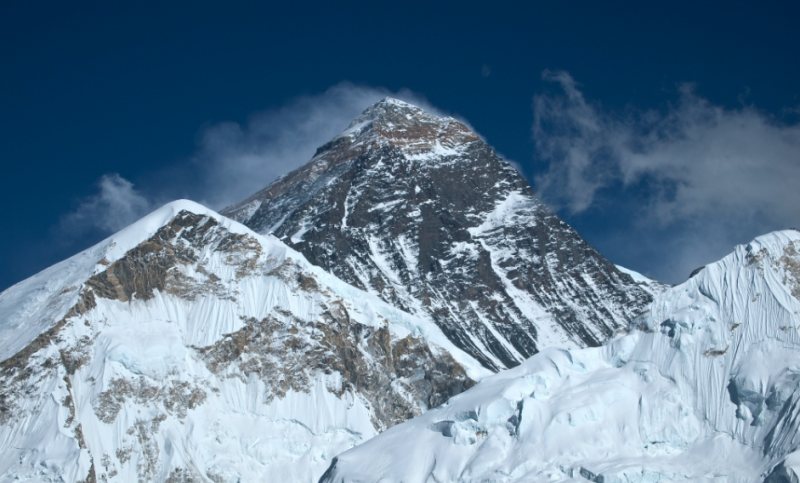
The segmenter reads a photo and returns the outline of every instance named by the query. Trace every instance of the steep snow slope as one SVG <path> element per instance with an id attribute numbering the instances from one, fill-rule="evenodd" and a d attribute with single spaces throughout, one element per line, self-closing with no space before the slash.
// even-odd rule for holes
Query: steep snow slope
<path id="1" fill-rule="evenodd" d="M 664 289 L 657 281 L 645 286 L 616 268 L 536 198 L 527 181 L 466 126 L 451 118 L 440 118 L 406 103 L 388 98 L 368 108 L 346 131 L 319 149 L 310 163 L 278 180 L 245 201 L 222 211 L 260 233 L 272 233 L 305 255 L 310 262 L 404 310 L 437 323 L 452 342 L 493 370 L 514 366 L 542 348 L 554 345 L 573 348 L 599 345 L 624 326 L 652 300 L 652 293 Z"/>
<path id="2" fill-rule="evenodd" d="M 631 331 L 602 347 L 579 350 L 547 349 L 515 368 L 492 376 L 439 408 L 389 430 L 357 448 L 338 456 L 321 482 L 456 482 L 590 481 L 603 482 L 712 481 L 797 481 L 800 401 L 800 232 L 784 231 L 762 236 L 715 264 L 709 265 L 692 279 L 657 296 L 650 308 L 631 324 Z"/>
<path id="3" fill-rule="evenodd" d="M 9 481 L 316 481 L 335 455 L 469 387 L 487 373 L 476 361 L 453 346 L 433 323 L 409 315 L 334 278 L 273 237 L 262 236 L 193 202 L 179 201 L 166 206 L 92 248 L 0 293 L 0 482 Z"/>

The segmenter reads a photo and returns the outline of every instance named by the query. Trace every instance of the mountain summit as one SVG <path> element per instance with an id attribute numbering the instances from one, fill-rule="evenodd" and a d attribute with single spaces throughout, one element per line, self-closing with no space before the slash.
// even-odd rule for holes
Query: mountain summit
<path id="1" fill-rule="evenodd" d="M 303 254 L 312 263 L 406 311 L 435 322 L 457 346 L 493 370 L 514 366 L 545 347 L 556 345 L 575 348 L 600 345 L 641 311 L 662 286 L 639 282 L 613 265 L 536 198 L 528 182 L 463 123 L 449 117 L 438 117 L 408 103 L 387 98 L 367 108 L 343 133 L 319 148 L 308 164 L 282 177 L 249 198 L 222 211 L 260 234 L 272 233 Z"/>
<path id="2" fill-rule="evenodd" d="M 275 221 L 284 219 L 283 210 L 292 211 L 321 189 L 322 185 L 347 167 L 347 163 L 369 152 L 389 146 L 395 148 L 412 159 L 432 158 L 456 147 L 479 141 L 479 137 L 458 121 L 450 117 L 442 118 L 429 114 L 420 108 L 399 100 L 388 97 L 366 109 L 359 117 L 353 120 L 346 130 L 329 142 L 319 148 L 309 163 L 281 178 L 245 200 L 222 210 L 223 214 L 240 221 L 247 220 L 250 227 L 266 234 L 276 228 Z M 291 190 L 294 196 L 282 196 Z M 266 206 L 261 207 L 267 200 L 273 200 Z M 278 202 L 278 196 L 284 203 Z"/>
<path id="3" fill-rule="evenodd" d="M 402 101 L 388 97 L 366 109 L 362 115 L 355 119 L 343 133 L 332 141 L 347 139 L 368 149 L 387 144 L 397 147 L 412 156 L 422 155 L 444 149 L 450 149 L 463 144 L 479 140 L 478 136 L 460 122 L 450 117 L 441 118 L 427 113 L 422 109 Z"/>

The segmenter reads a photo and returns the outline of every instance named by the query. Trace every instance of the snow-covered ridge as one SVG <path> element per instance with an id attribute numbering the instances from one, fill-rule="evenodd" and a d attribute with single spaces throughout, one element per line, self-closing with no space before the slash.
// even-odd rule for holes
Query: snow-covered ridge
<path id="1" fill-rule="evenodd" d="M 165 206 L 90 249 L 15 286 L 0 295 L 4 336 L 0 349 L 9 356 L 0 362 L 0 482 L 21 479 L 32 481 L 255 481 L 267 477 L 282 481 L 316 481 L 334 455 L 369 438 L 381 430 L 435 406 L 487 374 L 478 363 L 452 345 L 436 325 L 403 312 L 309 264 L 302 255 L 270 236 L 263 236 L 194 202 L 178 201 Z"/>
<path id="2" fill-rule="evenodd" d="M 65 260 L 7 289 L 0 294 L 0 361 L 4 360 L 20 350 L 61 317 L 78 301 L 78 290 L 89 277 L 104 270 L 111 263 L 117 260 L 128 251 L 151 236 L 165 223 L 182 210 L 214 217 L 222 222 L 226 228 L 236 233 L 248 233 L 248 229 L 242 225 L 227 219 L 207 208 L 189 200 L 178 200 L 162 207 L 92 247 Z"/>
<path id="3" fill-rule="evenodd" d="M 318 267 L 308 263 L 304 256 L 270 235 L 259 235 L 240 223 L 219 214 L 211 209 L 190 200 L 176 200 L 161 207 L 92 247 L 17 284 L 0 293 L 0 361 L 4 360 L 29 343 L 49 326 L 40 322 L 53 323 L 64 315 L 77 299 L 78 288 L 91 276 L 102 272 L 132 249 L 152 236 L 169 221 L 183 211 L 212 218 L 223 228 L 232 233 L 250 236 L 258 240 L 271 256 L 289 260 L 318 277 L 323 283 L 334 285 L 352 301 L 366 305 L 376 303 L 389 312 L 402 313 L 373 295 L 365 294 Z M 474 366 L 474 361 L 453 346 L 435 325 L 417 318 L 408 328 L 416 333 L 431 337 L 431 341 L 444 348 L 451 353 L 465 356 L 464 362 L 467 367 Z M 49 298 L 45 312 L 31 309 L 34 304 L 40 304 Z M 479 378 L 486 374 L 482 369 L 470 375 Z M 398 316 L 398 320 L 405 324 L 405 318 Z M 59 297 L 68 293 L 71 297 Z"/>
<path id="4" fill-rule="evenodd" d="M 562 481 L 631 482 L 686 481 L 759 482 L 772 473 L 777 481 L 795 481 L 800 471 L 798 452 L 800 413 L 800 232 L 782 231 L 759 237 L 685 282 L 658 295 L 647 312 L 631 323 L 630 332 L 598 348 L 577 350 L 547 349 L 519 366 L 486 379 L 472 389 L 451 399 L 446 405 L 387 431 L 370 441 L 337 457 L 321 482 L 338 482 Z"/>
<path id="5" fill-rule="evenodd" d="M 626 268 L 619 265 L 614 265 L 620 272 L 628 275 L 642 288 L 650 293 L 654 296 L 662 292 L 667 289 L 667 286 L 638 272 Z"/>

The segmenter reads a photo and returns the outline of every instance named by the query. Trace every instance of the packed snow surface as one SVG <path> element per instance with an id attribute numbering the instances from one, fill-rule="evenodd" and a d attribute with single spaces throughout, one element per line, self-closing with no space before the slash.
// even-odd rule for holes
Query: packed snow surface
<path id="1" fill-rule="evenodd" d="M 578 481 L 615 482 L 697 481 L 763 481 L 767 475 L 789 474 L 800 463 L 798 430 L 800 406 L 800 232 L 783 230 L 760 237 L 683 283 L 658 295 L 648 310 L 632 322 L 628 334 L 617 337 L 602 347 L 577 350 L 546 349 L 517 367 L 492 376 L 438 408 L 396 427 L 337 457 L 321 482 L 490 482 Z"/>

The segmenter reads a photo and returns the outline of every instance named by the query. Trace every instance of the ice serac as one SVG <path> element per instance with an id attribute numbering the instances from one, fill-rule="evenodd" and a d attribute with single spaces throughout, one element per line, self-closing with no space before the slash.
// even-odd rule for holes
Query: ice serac
<path id="1" fill-rule="evenodd" d="M 488 372 L 478 362 L 452 345 L 435 324 L 408 314 L 335 278 L 272 236 L 262 236 L 193 202 L 179 201 L 166 206 L 92 248 L 0 293 L 0 481 L 166 481 L 170 482 L 317 481 L 334 456 L 397 423 L 420 414 L 469 387 Z"/>
<path id="2" fill-rule="evenodd" d="M 246 200 L 222 211 L 260 233 L 272 233 L 305 255 L 310 262 L 404 310 L 435 322 L 455 344 L 493 370 L 514 366 L 542 349 L 553 345 L 574 348 L 600 345 L 635 316 L 664 288 L 660 283 L 642 284 L 606 260 L 577 233 L 536 198 L 527 181 L 466 126 L 453 118 L 434 116 L 404 102 L 388 98 L 368 108 L 345 132 L 320 148 L 308 164 L 278 180 Z"/>
<path id="3" fill-rule="evenodd" d="M 800 232 L 782 231 L 759 237 L 685 282 L 658 295 L 648 310 L 630 324 L 630 331 L 601 347 L 577 350 L 547 349 L 517 367 L 490 377 L 436 409 L 387 431 L 359 447 L 338 456 L 320 481 L 324 483 L 395 481 L 414 482 L 553 481 L 638 482 L 678 481 L 797 482 L 800 458 Z"/>

